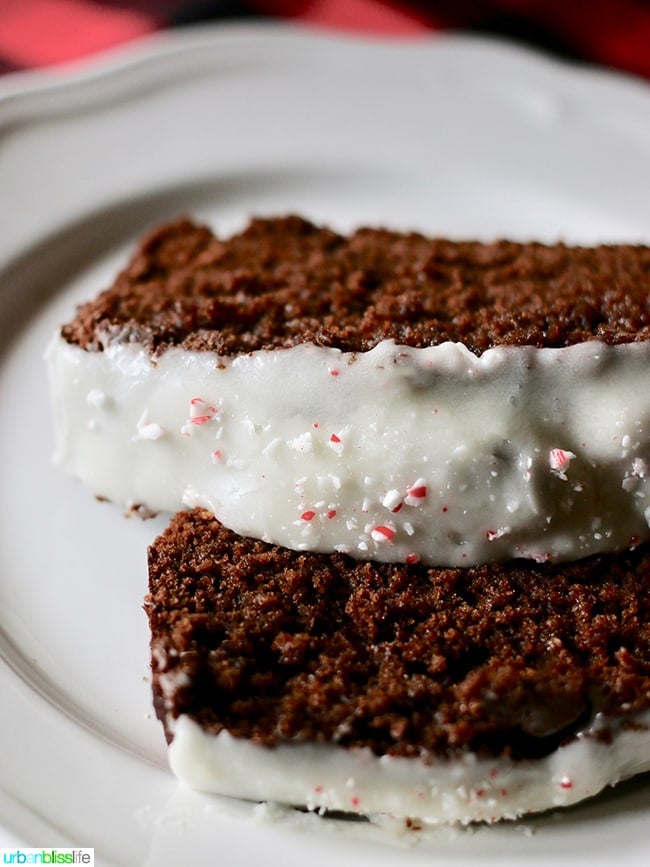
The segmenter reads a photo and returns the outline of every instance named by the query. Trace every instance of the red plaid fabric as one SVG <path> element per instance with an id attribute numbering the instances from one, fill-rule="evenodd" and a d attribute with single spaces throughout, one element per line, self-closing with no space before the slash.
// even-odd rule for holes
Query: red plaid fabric
<path id="1" fill-rule="evenodd" d="M 650 2 L 646 0 L 490 0 L 433 0 L 427 3 L 404 0 L 239 0 L 0 0 L 0 72 L 50 65 L 100 52 L 158 29 L 190 23 L 256 16 L 296 19 L 317 27 L 405 38 L 438 30 L 455 29 L 508 36 L 561 55 L 624 70 L 650 79 Z"/>

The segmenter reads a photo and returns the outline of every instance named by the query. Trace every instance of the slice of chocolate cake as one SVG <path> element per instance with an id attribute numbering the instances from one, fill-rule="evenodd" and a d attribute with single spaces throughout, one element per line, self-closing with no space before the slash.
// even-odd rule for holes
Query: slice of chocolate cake
<path id="1" fill-rule="evenodd" d="M 650 768 L 650 552 L 648 545 L 623 555 L 603 555 L 563 565 L 515 563 L 459 569 L 357 562 L 345 556 L 296 552 L 234 535 L 205 510 L 177 514 L 149 551 L 150 591 L 146 606 L 151 626 L 155 709 L 165 728 L 173 770 L 194 788 L 323 809 L 417 818 L 424 821 L 492 821 L 576 802 L 629 775 Z"/>
<path id="2" fill-rule="evenodd" d="M 199 505 L 209 508 L 232 530 L 296 549 L 345 552 L 357 558 L 461 566 L 520 558 L 557 562 L 625 548 L 650 538 L 650 338 L 650 248 L 629 246 L 570 248 L 563 245 L 453 242 L 366 228 L 346 237 L 293 217 L 253 221 L 244 232 L 226 241 L 185 220 L 162 228 L 146 239 L 113 287 L 82 308 L 50 345 L 49 360 L 57 423 L 57 461 L 106 499 L 159 511 Z"/>

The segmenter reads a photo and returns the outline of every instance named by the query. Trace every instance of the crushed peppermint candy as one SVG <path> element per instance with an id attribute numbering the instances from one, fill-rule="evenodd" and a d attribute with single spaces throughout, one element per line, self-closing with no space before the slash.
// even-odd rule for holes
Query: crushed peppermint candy
<path id="1" fill-rule="evenodd" d="M 388 491 L 381 501 L 383 506 L 394 513 L 399 512 L 403 505 L 402 496 L 398 490 L 394 489 Z"/>
<path id="2" fill-rule="evenodd" d="M 404 500 L 405 503 L 410 506 L 417 506 L 422 505 L 428 494 L 428 490 L 426 480 L 420 477 L 415 483 L 408 488 Z"/>
<path id="3" fill-rule="evenodd" d="M 149 411 L 145 409 L 136 425 L 136 433 L 132 438 L 133 441 L 155 441 L 164 435 L 164 430 L 161 425 L 148 421 Z"/>
<path id="4" fill-rule="evenodd" d="M 311 432 L 305 432 L 288 442 L 289 447 L 297 451 L 304 453 L 311 453 L 314 449 L 312 436 Z"/>
<path id="5" fill-rule="evenodd" d="M 371 534 L 372 539 L 377 542 L 383 542 L 392 541 L 396 535 L 396 531 L 393 527 L 386 525 L 379 525 L 372 529 Z"/>
<path id="6" fill-rule="evenodd" d="M 340 436 L 333 432 L 330 436 L 327 444 L 337 455 L 341 455 L 344 449 L 344 445 L 342 440 Z"/>
<path id="7" fill-rule="evenodd" d="M 567 480 L 566 472 L 568 469 L 572 460 L 577 457 L 573 452 L 559 448 L 554 448 L 550 450 L 548 460 L 551 471 L 563 481 Z"/>
<path id="8" fill-rule="evenodd" d="M 486 539 L 489 541 L 493 541 L 502 537 L 510 532 L 510 527 L 502 527 L 495 530 L 488 530 L 486 533 Z"/>
<path id="9" fill-rule="evenodd" d="M 190 400 L 190 407 L 189 420 L 191 424 L 198 425 L 202 425 L 210 421 L 217 414 L 218 409 L 208 403 L 203 399 L 199 397 L 195 397 Z"/>
<path id="10" fill-rule="evenodd" d="M 189 419 L 181 426 L 180 431 L 181 435 L 186 436 L 191 436 L 195 428 L 203 425 L 209 422 L 215 417 L 219 410 L 200 397 L 195 397 L 190 399 Z"/>

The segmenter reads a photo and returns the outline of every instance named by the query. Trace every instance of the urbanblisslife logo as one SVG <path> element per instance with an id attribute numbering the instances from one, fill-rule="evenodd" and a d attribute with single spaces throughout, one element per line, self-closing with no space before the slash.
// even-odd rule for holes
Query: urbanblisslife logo
<path id="1" fill-rule="evenodd" d="M 9 847 L 0 849 L 2 856 L 1 864 L 14 865 L 90 865 L 94 865 L 94 848 L 17 848 Z"/>

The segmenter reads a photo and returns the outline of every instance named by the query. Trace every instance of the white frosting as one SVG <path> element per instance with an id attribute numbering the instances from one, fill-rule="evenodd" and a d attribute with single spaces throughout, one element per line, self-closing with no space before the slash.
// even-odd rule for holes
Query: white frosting
<path id="1" fill-rule="evenodd" d="M 299 550 L 342 551 L 359 558 L 399 562 L 419 559 L 432 565 L 467 565 L 523 557 L 541 561 L 573 560 L 595 552 L 622 549 L 650 539 L 650 342 L 611 347 L 595 341 L 564 349 L 494 348 L 477 357 L 458 343 L 416 350 L 386 341 L 367 353 L 352 354 L 310 345 L 225 358 L 210 353 L 169 349 L 155 360 L 139 345 L 112 343 L 102 352 L 86 352 L 56 337 L 47 350 L 56 420 L 56 462 L 106 498 L 125 505 L 142 504 L 155 511 L 176 511 L 182 506 L 206 506 L 230 529 Z"/>
<path id="2" fill-rule="evenodd" d="M 567 806 L 592 796 L 623 779 L 650 769 L 650 713 L 636 718 L 639 728 L 616 728 L 609 744 L 595 735 L 604 722 L 598 718 L 589 730 L 543 759 L 528 760 L 490 759 L 467 753 L 454 760 L 440 759 L 428 764 L 420 759 L 377 757 L 366 749 L 347 749 L 335 745 L 313 744 L 290 744 L 269 748 L 224 733 L 208 735 L 187 715 L 174 720 L 174 737 L 168 754 L 173 772 L 191 788 L 253 800 L 268 800 L 318 810 L 340 810 L 369 815 L 379 814 L 415 818 L 427 823 L 449 822 L 496 821 L 550 808 Z"/>

